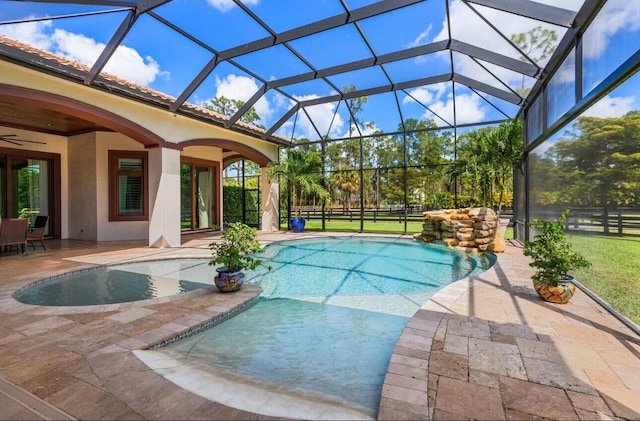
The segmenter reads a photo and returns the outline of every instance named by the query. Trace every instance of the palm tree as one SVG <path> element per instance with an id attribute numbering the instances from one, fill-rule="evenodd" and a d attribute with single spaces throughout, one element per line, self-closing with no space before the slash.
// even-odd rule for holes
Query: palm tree
<path id="1" fill-rule="evenodd" d="M 350 210 L 351 198 L 354 193 L 360 188 L 360 179 L 359 174 L 355 171 L 342 171 L 334 173 L 331 179 L 332 184 L 336 186 L 342 192 L 343 206 L 343 212 L 346 214 Z"/>
<path id="2" fill-rule="evenodd" d="M 293 208 L 296 212 L 296 217 L 300 219 L 303 199 L 307 195 L 316 195 L 321 201 L 325 201 L 329 198 L 329 194 L 323 184 L 324 176 L 323 178 L 321 155 L 319 151 L 312 149 L 287 149 L 285 157 L 278 162 L 273 162 L 268 165 L 268 174 L 271 179 L 278 177 L 282 179 L 286 184 L 287 191 L 291 198 Z"/>
<path id="3" fill-rule="evenodd" d="M 494 207 L 494 189 L 498 191 L 498 214 L 501 210 L 507 185 L 512 179 L 515 169 L 523 173 L 524 161 L 524 146 L 521 134 L 522 127 L 519 119 L 510 119 L 495 127 L 487 127 L 464 134 L 466 142 L 463 148 L 465 153 L 454 170 L 471 174 L 480 185 L 483 199 L 487 206 Z M 464 170 L 459 167 L 464 165 Z"/>

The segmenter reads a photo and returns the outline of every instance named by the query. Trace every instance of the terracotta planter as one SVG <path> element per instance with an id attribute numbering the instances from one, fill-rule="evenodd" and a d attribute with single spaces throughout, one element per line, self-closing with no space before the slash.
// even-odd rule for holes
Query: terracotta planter
<path id="1" fill-rule="evenodd" d="M 567 304 L 576 290 L 576 286 L 572 283 L 573 277 L 568 277 L 559 281 L 556 286 L 550 283 L 533 281 L 534 287 L 536 291 L 543 300 L 546 301 L 559 304 Z"/>
<path id="2" fill-rule="evenodd" d="M 243 283 L 243 279 L 245 275 L 241 270 L 229 270 L 225 267 L 215 269 L 219 274 L 215 276 L 214 280 L 217 287 L 219 291 L 224 292 L 231 292 L 236 291 L 240 289 Z"/>

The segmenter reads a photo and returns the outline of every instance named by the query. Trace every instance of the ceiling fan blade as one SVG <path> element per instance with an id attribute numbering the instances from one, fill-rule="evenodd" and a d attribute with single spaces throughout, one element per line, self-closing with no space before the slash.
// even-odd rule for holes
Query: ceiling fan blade
<path id="1" fill-rule="evenodd" d="M 20 146 L 22 146 L 21 144 L 16 142 L 12 140 L 7 139 L 3 137 L 0 137 L 0 140 L 10 143 Z"/>
<path id="2" fill-rule="evenodd" d="M 30 143 L 41 144 L 45 145 L 46 143 L 47 142 L 28 140 L 16 139 L 17 134 L 8 134 L 4 135 L 0 135 L 0 140 L 20 146 L 21 146 L 21 144 L 16 142 L 25 142 Z M 12 139 L 8 139 L 9 137 L 14 138 Z"/>
<path id="3" fill-rule="evenodd" d="M 29 140 L 19 139 L 13 139 L 16 141 L 20 142 L 24 142 L 40 144 L 46 144 L 46 142 L 38 141 Z M 6 140 L 8 139 L 3 139 Z"/>

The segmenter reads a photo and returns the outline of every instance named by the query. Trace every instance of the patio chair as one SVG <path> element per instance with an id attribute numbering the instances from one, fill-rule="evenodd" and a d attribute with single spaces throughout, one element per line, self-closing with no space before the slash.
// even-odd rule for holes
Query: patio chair
<path id="1" fill-rule="evenodd" d="M 37 216 L 33 226 L 29 228 L 28 233 L 27 240 L 30 245 L 35 249 L 34 241 L 39 241 L 43 249 L 46 250 L 43 240 L 44 235 L 45 227 L 48 221 L 48 216 Z"/>
<path id="2" fill-rule="evenodd" d="M 28 226 L 28 219 L 3 219 L 0 226 L 0 249 L 3 245 L 6 251 L 7 247 L 18 246 L 18 254 L 21 249 L 23 253 L 27 253 L 27 235 L 29 227 Z"/>

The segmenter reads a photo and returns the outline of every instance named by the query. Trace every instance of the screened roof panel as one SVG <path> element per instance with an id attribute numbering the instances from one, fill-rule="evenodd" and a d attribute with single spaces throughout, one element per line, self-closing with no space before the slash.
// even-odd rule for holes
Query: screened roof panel
<path id="1" fill-rule="evenodd" d="M 513 16 L 509 13 L 477 5 L 476 9 L 488 22 L 498 28 L 505 37 L 516 44 L 513 39 L 514 35 L 532 33 L 532 31 L 554 31 L 557 36 L 557 40 L 561 39 L 568 29 L 561 26 L 539 21 L 534 19 L 521 16 Z M 553 51 L 549 50 L 547 54 L 543 53 L 544 47 L 531 42 L 530 47 L 521 50 L 527 57 L 538 65 L 544 67 L 548 61 Z M 518 51 L 501 43 L 496 47 L 496 51 L 514 58 L 522 60 L 526 57 Z M 556 2 L 556 6 L 566 7 L 564 2 Z"/>
<path id="2" fill-rule="evenodd" d="M 80 4 L 57 2 L 8 1 L 2 0 L 0 10 L 0 21 L 22 20 L 32 18 L 39 18 L 44 17 L 53 18 L 68 15 L 74 15 L 90 13 L 98 13 L 126 9 L 125 5 L 112 5 L 96 3 L 97 4 Z"/>
<path id="3" fill-rule="evenodd" d="M 244 11 L 232 2 L 228 1 L 186 0 L 172 0 L 152 10 L 161 17 L 173 23 L 191 35 L 199 39 L 210 47 L 218 51 L 225 50 L 258 39 L 271 35 L 265 29 Z"/>
<path id="4" fill-rule="evenodd" d="M 199 69 L 212 59 L 213 55 L 210 51 L 202 47 L 165 25 L 147 15 L 139 17 L 139 22 L 129 31 L 120 46 L 106 64 L 104 71 L 152 88 L 173 96 L 178 96 L 186 87 L 189 81 L 195 77 Z M 181 55 L 181 60 L 174 60 L 177 55 Z M 151 32 L 154 36 L 150 37 Z M 122 64 L 126 61 L 127 65 Z"/>
<path id="5" fill-rule="evenodd" d="M 340 114 L 336 114 L 336 103 L 325 103 L 306 107 L 298 111 L 297 115 L 297 119 L 293 133 L 294 138 L 298 138 L 302 137 L 314 141 L 328 135 L 332 137 L 341 137 L 345 127 L 345 123 Z"/>
<path id="6" fill-rule="evenodd" d="M 299 99 L 325 97 L 336 93 L 332 86 L 322 79 L 316 79 L 307 81 L 282 87 L 281 90 L 286 93 Z M 338 87 L 339 90 L 342 87 Z"/>
<path id="7" fill-rule="evenodd" d="M 401 91 L 397 93 L 400 112 L 403 120 L 413 119 L 418 120 L 432 120 L 436 125 L 440 126 L 447 125 L 446 123 L 439 119 L 419 102 L 415 100 L 405 91 Z"/>
<path id="8" fill-rule="evenodd" d="M 339 0 L 317 0 L 311 1 L 289 0 L 265 0 L 259 1 L 254 0 L 245 2 L 246 6 L 254 12 L 267 25 L 277 33 L 283 32 L 297 27 L 305 25 L 337 15 L 345 13 L 345 9 L 341 5 Z"/>
<path id="9" fill-rule="evenodd" d="M 194 104 L 202 104 L 210 101 L 217 96 L 223 96 L 229 99 L 243 101 L 245 102 L 255 94 L 261 85 L 259 81 L 228 62 L 224 62 L 216 67 L 196 90 L 188 101 Z"/>
<path id="10" fill-rule="evenodd" d="M 276 79 L 280 79 L 303 73 L 312 72 L 311 68 L 302 61 L 293 53 L 283 45 L 276 45 L 265 49 L 239 56 L 234 58 L 235 62 L 247 68 L 254 69 L 254 72 L 266 81 Z"/>
<path id="11" fill-rule="evenodd" d="M 398 131 L 401 124 L 401 120 L 397 103 L 393 92 L 389 92 L 381 94 L 368 96 L 362 106 L 360 110 L 356 115 L 357 125 L 361 133 L 367 135 L 377 131 L 388 133 Z"/>
<path id="12" fill-rule="evenodd" d="M 249 103 L 227 123 L 213 122 L 231 127 L 244 111 L 253 107 L 260 117 L 259 123 L 267 128 L 263 138 L 292 129 L 293 136 L 344 136 L 350 126 L 344 100 L 367 96 L 363 114 L 371 126 L 391 130 L 398 118 L 429 118 L 441 128 L 457 124 L 489 121 L 515 115 L 525 101 L 519 94 L 545 76 L 541 68 L 551 57 L 537 58 L 533 46 L 510 42 L 514 35 L 524 35 L 538 27 L 554 31 L 553 48 L 574 31 L 583 4 L 599 8 L 599 1 L 567 0 L 560 2 L 553 0 L 403 0 L 386 1 L 366 0 L 140 0 L 124 1 L 114 0 L 20 1 L 0 0 L 0 34 L 89 66 L 82 83 L 109 83 L 96 77 L 104 71 L 129 80 L 141 88 L 156 90 L 169 96 L 169 110 L 188 113 L 194 106 L 204 105 L 217 96 Z M 29 54 L 20 54 L 16 45 L 0 42 L 0 59 L 25 60 L 31 66 L 42 66 L 42 71 L 54 72 Z M 393 89 L 397 92 L 402 113 L 398 113 Z M 357 92 L 341 92 L 352 84 Z M 522 60 L 524 51 L 533 61 Z M 148 97 L 131 95 L 142 102 Z"/>
<path id="13" fill-rule="evenodd" d="M 490 121 L 501 120 L 507 118 L 512 118 L 516 116 L 520 107 L 512 103 L 482 92 L 477 92 L 488 104 L 486 111 L 486 121 Z"/>
<path id="14" fill-rule="evenodd" d="M 354 25 L 351 24 L 304 37 L 290 42 L 290 45 L 299 53 L 308 58 L 309 62 L 317 69 L 321 69 L 339 65 L 362 59 L 369 58 L 373 56 L 362 37 L 360 35 Z"/>
<path id="15" fill-rule="evenodd" d="M 8 24 L 0 26 L 0 33 L 10 38 L 19 40 L 34 47 L 80 63 L 87 66 L 92 66 L 96 61 L 103 50 L 113 36 L 121 22 L 127 15 L 127 11 L 119 11 L 95 14 L 95 9 L 85 8 L 80 9 L 56 7 L 56 12 L 64 14 L 79 10 L 79 13 L 91 13 L 71 18 L 43 19 L 54 15 L 43 10 L 41 5 L 31 14 L 23 16 L 23 7 L 18 7 L 20 14 L 14 14 L 14 10 L 6 9 L 7 5 L 0 4 L 1 16 L 7 15 L 9 21 L 24 19 L 22 23 Z M 101 7 L 99 11 L 105 11 Z"/>
<path id="16" fill-rule="evenodd" d="M 434 35 L 442 30 L 442 25 L 446 23 L 445 0 L 434 0 L 426 2 L 419 3 L 383 14 L 364 19 L 359 23 L 366 37 L 369 41 L 377 55 L 389 53 L 433 42 Z M 402 30 L 397 33 L 390 34 L 388 28 L 394 28 L 398 22 L 403 22 Z M 420 19 L 414 18 L 421 15 Z"/>
<path id="17" fill-rule="evenodd" d="M 409 90 L 405 90 L 398 96 L 401 107 L 403 118 L 428 119 L 433 120 L 437 127 L 453 126 L 453 108 L 450 95 L 452 88 L 452 82 L 445 82 L 414 88 Z"/>
<path id="18" fill-rule="evenodd" d="M 488 63 L 478 60 L 466 55 L 455 52 L 453 52 L 454 68 L 456 73 L 469 77 L 483 83 L 490 85 L 496 89 L 505 90 L 509 90 L 509 77 L 516 77 L 517 73 L 509 71 L 503 67 L 497 66 L 488 67 Z"/>
<path id="19" fill-rule="evenodd" d="M 341 89 L 347 86 L 352 85 L 359 89 L 366 89 L 390 84 L 389 80 L 379 65 L 374 67 L 369 67 L 354 71 L 342 73 L 328 77 L 329 80 L 336 86 Z"/>
<path id="20" fill-rule="evenodd" d="M 511 26 L 511 23 L 505 21 L 499 28 L 495 28 L 488 24 L 484 15 L 478 15 L 475 10 L 480 6 L 470 6 L 463 2 L 453 2 L 450 11 L 450 21 L 457 23 L 451 25 L 451 37 L 456 40 L 475 46 L 492 50 L 490 51 L 514 58 L 518 57 L 517 49 L 508 42 L 503 36 L 507 25 Z M 525 19 L 518 16 L 511 16 L 510 21 L 523 22 Z M 448 38 L 448 34 L 442 32 L 436 36 L 436 39 L 444 39 Z M 494 9 L 486 8 L 488 15 L 497 13 Z M 459 23 L 464 21 L 464 26 Z M 517 32 L 523 32 L 522 29 Z"/>
<path id="21" fill-rule="evenodd" d="M 438 52 L 436 53 L 422 55 L 384 64 L 383 66 L 389 75 L 395 83 L 411 81 L 418 78 L 422 78 L 439 75 L 450 74 L 452 70 L 448 52 Z"/>

